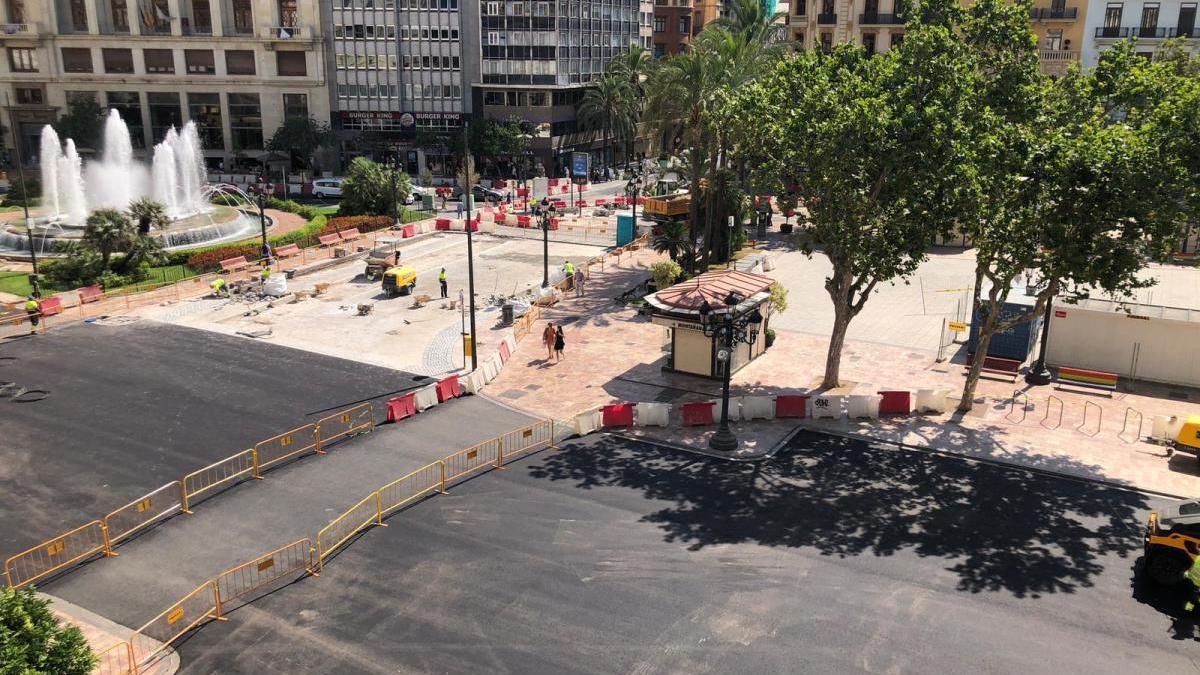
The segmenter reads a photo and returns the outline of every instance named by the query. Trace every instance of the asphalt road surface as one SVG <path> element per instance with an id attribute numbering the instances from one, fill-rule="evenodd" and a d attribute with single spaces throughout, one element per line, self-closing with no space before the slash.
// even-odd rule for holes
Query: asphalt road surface
<path id="1" fill-rule="evenodd" d="M 242 338 L 141 320 L 125 326 L 78 325 L 40 335 L 0 341 L 0 381 L 49 392 L 45 399 L 21 404 L 0 397 L 0 523 L 0 557 L 4 557 L 103 515 L 162 485 L 274 435 L 349 406 L 415 384 L 411 374 Z"/>
<path id="2" fill-rule="evenodd" d="M 391 517 L 388 527 L 369 530 L 329 563 L 321 576 L 286 585 L 233 612 L 228 623 L 210 623 L 180 645 L 184 673 L 759 673 L 814 672 L 1178 673 L 1194 671 L 1200 655 L 1192 623 L 1174 614 L 1180 599 L 1165 593 L 1146 593 L 1133 582 L 1143 522 L 1157 500 L 1137 493 L 984 464 L 804 432 L 778 457 L 764 463 L 732 463 L 602 436 L 537 455 L 454 488 Z"/>

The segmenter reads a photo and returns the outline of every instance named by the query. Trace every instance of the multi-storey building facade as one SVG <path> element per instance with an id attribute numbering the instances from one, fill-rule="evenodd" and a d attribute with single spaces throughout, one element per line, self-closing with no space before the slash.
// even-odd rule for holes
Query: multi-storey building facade
<path id="1" fill-rule="evenodd" d="M 427 169 L 439 178 L 447 173 L 446 151 L 433 147 L 417 147 L 416 140 L 420 131 L 447 133 L 460 129 L 463 118 L 472 112 L 470 83 L 478 78 L 478 3 L 465 0 L 333 0 L 332 15 L 331 84 L 335 125 L 351 153 L 369 153 L 377 158 L 396 157 L 413 176 Z M 358 142 L 365 137 L 370 143 Z"/>
<path id="2" fill-rule="evenodd" d="M 529 146 L 535 158 L 553 175 L 563 175 L 571 151 L 589 151 L 600 161 L 604 145 L 598 132 L 581 130 L 576 119 L 576 107 L 587 84 L 602 75 L 610 59 L 635 44 L 651 50 L 653 6 L 651 0 L 567 0 L 507 1 L 485 0 L 479 3 L 480 77 L 474 84 L 474 110 L 483 117 L 502 120 L 515 117 L 531 121 L 535 132 Z"/>
<path id="3" fill-rule="evenodd" d="M 1101 52 L 1122 41 L 1136 40 L 1136 51 L 1149 57 L 1167 38 L 1182 38 L 1184 48 L 1194 53 L 1200 50 L 1200 29 L 1197 25 L 1197 0 L 1136 1 L 1132 2 L 1101 0 L 1092 0 L 1088 3 L 1084 35 L 1082 61 L 1088 67 L 1096 65 Z"/>
<path id="4" fill-rule="evenodd" d="M 792 40 L 807 48 L 832 49 L 833 45 L 844 42 L 861 45 L 871 52 L 882 52 L 903 41 L 905 17 L 899 13 L 896 0 L 793 0 L 788 11 L 788 25 Z M 1071 5 L 1065 0 L 1040 0 L 1031 11 L 1031 26 L 1039 41 L 1039 53 L 1042 70 L 1048 74 L 1059 74 L 1072 64 L 1079 61 L 1086 5 Z"/>
<path id="5" fill-rule="evenodd" d="M 318 0 L 5 0 L 0 35 L 6 54 L 0 69 L 0 86 L 7 94 L 15 124 L 10 126 L 7 108 L 2 121 L 12 128 L 5 143 L 20 142 L 25 162 L 36 161 L 40 127 L 56 119 L 72 97 L 91 97 L 104 107 L 118 110 L 130 128 L 134 150 L 141 152 L 161 140 L 169 127 L 196 121 L 210 168 L 258 170 L 265 140 L 289 117 L 330 118 Z"/>
<path id="6" fill-rule="evenodd" d="M 653 37 L 653 55 L 657 58 L 679 53 L 690 42 L 695 26 L 693 25 L 695 0 L 655 0 L 652 29 Z"/>

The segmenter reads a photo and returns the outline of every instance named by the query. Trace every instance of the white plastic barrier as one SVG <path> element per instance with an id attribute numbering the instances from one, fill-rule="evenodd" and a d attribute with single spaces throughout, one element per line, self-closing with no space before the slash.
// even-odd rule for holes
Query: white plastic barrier
<path id="1" fill-rule="evenodd" d="M 775 396 L 745 396 L 741 398 L 741 415 L 743 420 L 764 419 L 774 419 L 775 403 Z"/>
<path id="2" fill-rule="evenodd" d="M 467 374 L 459 379 L 463 388 L 467 393 L 474 394 L 478 394 L 487 382 L 483 368 L 482 367 Z"/>
<path id="3" fill-rule="evenodd" d="M 810 398 L 810 417 L 818 419 L 822 418 L 837 419 L 841 418 L 843 414 L 843 397 L 834 395 L 821 395 Z"/>
<path id="4" fill-rule="evenodd" d="M 602 415 L 600 410 L 597 409 L 576 415 L 572 422 L 576 433 L 581 436 L 587 435 L 600 428 L 602 424 Z"/>
<path id="5" fill-rule="evenodd" d="M 457 231 L 461 232 L 465 231 L 465 221 L 462 219 L 450 219 L 449 229 L 452 231 Z"/>
<path id="6" fill-rule="evenodd" d="M 1152 419 L 1152 426 L 1150 437 L 1156 440 L 1161 441 L 1173 442 L 1177 437 L 1180 430 L 1185 420 L 1179 416 L 1155 415 Z"/>
<path id="7" fill-rule="evenodd" d="M 500 368 L 499 355 L 495 355 L 483 363 L 483 366 L 485 382 L 490 382 L 498 376 Z"/>
<path id="8" fill-rule="evenodd" d="M 495 232 L 496 227 L 494 221 L 482 221 L 477 224 L 476 231 L 481 232 L 491 233 Z"/>
<path id="9" fill-rule="evenodd" d="M 491 212 L 485 211 L 479 214 L 479 220 L 482 222 L 494 222 L 495 218 Z"/>
<path id="10" fill-rule="evenodd" d="M 508 346 L 510 356 L 516 352 L 517 347 L 517 343 L 514 337 L 510 331 L 503 339 Z"/>
<path id="11" fill-rule="evenodd" d="M 847 404 L 848 416 L 853 419 L 878 419 L 880 404 L 882 397 L 874 394 L 866 395 L 855 395 L 851 394 L 848 398 Z"/>
<path id="12" fill-rule="evenodd" d="M 729 421 L 734 422 L 741 419 L 740 406 L 740 397 L 731 397 L 729 401 Z M 722 420 L 722 399 L 712 399 L 713 404 L 714 402 L 713 413 L 714 422 L 719 424 Z"/>
<path id="13" fill-rule="evenodd" d="M 436 384 L 422 388 L 416 391 L 414 397 L 414 401 L 418 411 L 423 411 L 438 405 L 438 400 L 436 388 Z"/>
<path id="14" fill-rule="evenodd" d="M 942 413 L 946 411 L 948 407 L 948 397 L 951 393 L 951 389 L 940 388 L 938 389 L 918 389 L 916 393 L 916 400 L 915 407 L 917 411 L 924 412 Z"/>
<path id="15" fill-rule="evenodd" d="M 656 402 L 638 402 L 635 408 L 636 413 L 635 422 L 636 426 L 667 426 L 669 422 L 671 404 Z"/>
<path id="16" fill-rule="evenodd" d="M 512 227 L 518 226 L 518 216 L 511 213 L 504 216 L 504 225 Z"/>

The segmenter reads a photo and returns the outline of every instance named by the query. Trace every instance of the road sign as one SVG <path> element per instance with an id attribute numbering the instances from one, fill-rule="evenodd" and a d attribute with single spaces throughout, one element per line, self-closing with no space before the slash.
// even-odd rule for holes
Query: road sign
<path id="1" fill-rule="evenodd" d="M 948 325 L 949 329 L 954 332 L 963 332 L 967 331 L 967 324 L 960 322 L 949 322 Z"/>

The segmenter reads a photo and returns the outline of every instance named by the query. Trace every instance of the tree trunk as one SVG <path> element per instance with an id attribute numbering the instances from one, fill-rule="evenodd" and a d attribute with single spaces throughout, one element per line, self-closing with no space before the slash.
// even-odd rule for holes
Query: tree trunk
<path id="1" fill-rule="evenodd" d="M 840 362 L 846 334 L 852 317 L 846 302 L 835 301 L 835 322 L 831 333 L 827 356 L 824 376 L 821 387 L 825 389 L 832 389 L 840 386 Z"/>
<path id="2" fill-rule="evenodd" d="M 690 274 L 695 273 L 695 260 L 696 252 L 693 248 L 693 243 L 696 239 L 696 232 L 698 225 L 701 193 L 700 192 L 700 168 L 697 161 L 692 161 L 689 173 L 689 200 L 688 247 L 691 251 L 688 263 L 688 270 Z M 693 146 L 692 151 L 699 150 Z M 698 153 L 693 151 L 693 157 Z"/>
<path id="3" fill-rule="evenodd" d="M 853 277 L 850 271 L 839 271 L 836 266 L 825 287 L 832 300 L 835 313 L 835 319 L 829 343 L 824 377 L 821 386 L 827 389 L 840 387 L 840 361 L 849 324 L 854 315 L 850 294 Z"/>
<path id="4" fill-rule="evenodd" d="M 972 410 L 974 393 L 981 374 L 991 340 L 995 332 L 996 323 L 994 317 L 998 315 L 999 308 L 996 303 L 989 301 L 987 318 L 981 325 L 977 337 L 974 359 L 967 373 L 961 400 L 957 408 L 957 412 L 966 413 Z"/>

